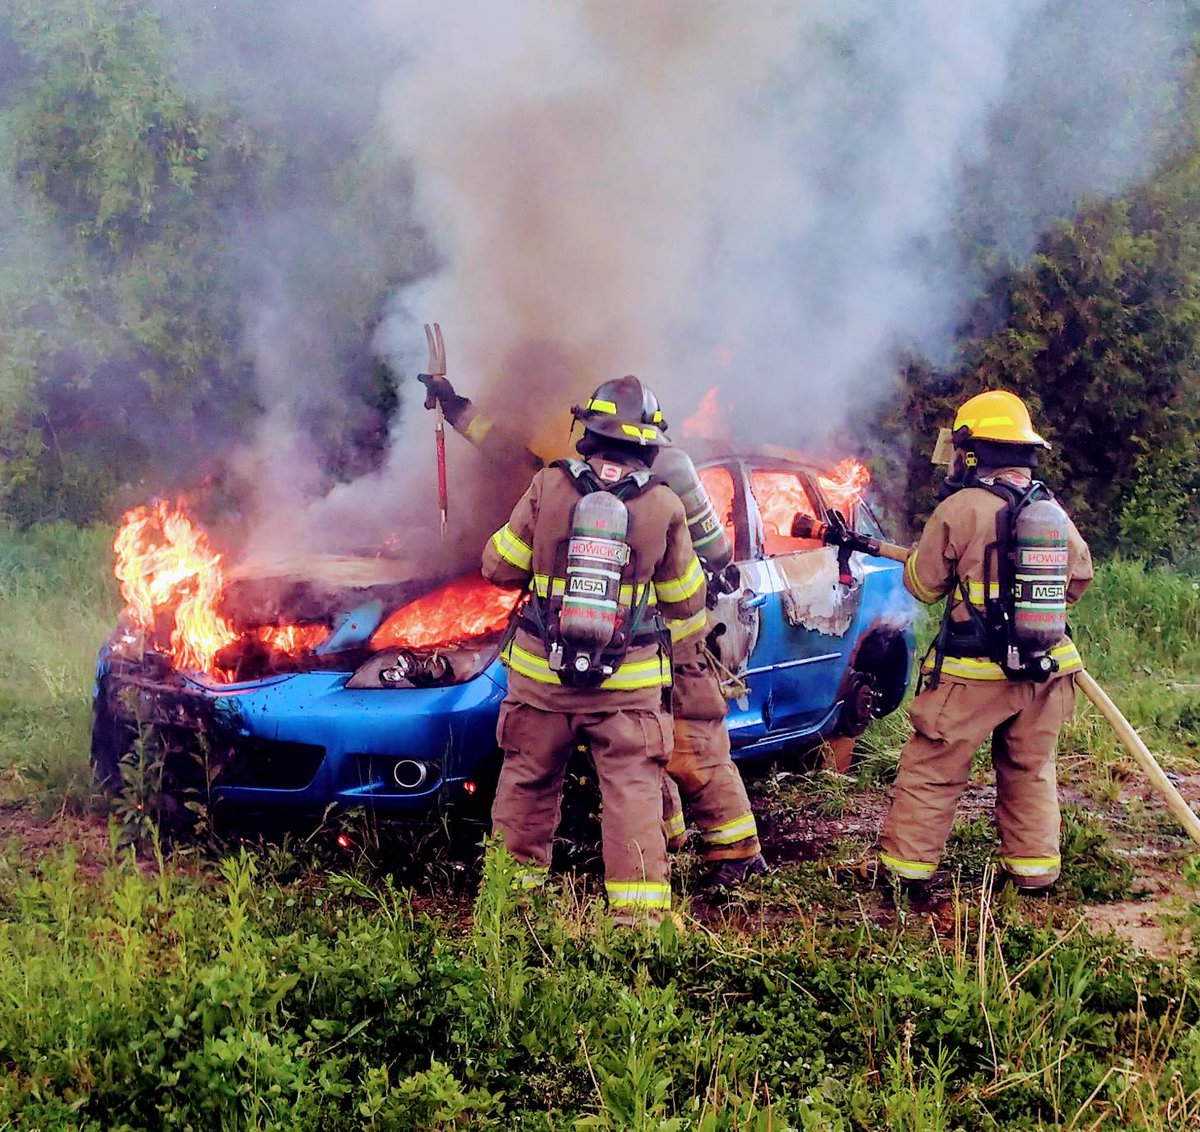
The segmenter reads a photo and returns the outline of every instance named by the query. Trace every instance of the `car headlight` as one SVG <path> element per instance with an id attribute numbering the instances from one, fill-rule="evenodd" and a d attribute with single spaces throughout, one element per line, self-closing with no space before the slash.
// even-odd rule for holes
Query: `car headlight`
<path id="1" fill-rule="evenodd" d="M 392 648 L 374 654 L 353 674 L 347 688 L 393 689 L 448 686 L 465 683 L 482 673 L 495 659 L 499 652 L 499 639 L 493 639 L 485 643 L 472 642 L 441 649 L 420 649 Z"/>

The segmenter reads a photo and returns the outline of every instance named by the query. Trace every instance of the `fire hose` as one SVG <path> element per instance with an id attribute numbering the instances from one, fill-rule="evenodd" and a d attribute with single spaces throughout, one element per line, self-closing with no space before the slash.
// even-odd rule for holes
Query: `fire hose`
<path id="1" fill-rule="evenodd" d="M 1170 780 L 1144 742 L 1104 690 L 1084 668 L 1075 673 L 1076 685 L 1100 712 L 1120 742 L 1135 760 L 1164 800 L 1168 808 L 1194 842 L 1200 845 L 1200 819 Z M 825 524 L 804 514 L 794 517 L 792 537 L 816 539 L 843 550 L 905 563 L 911 552 L 900 545 L 872 538 L 850 529 L 837 511 L 827 513 Z"/>

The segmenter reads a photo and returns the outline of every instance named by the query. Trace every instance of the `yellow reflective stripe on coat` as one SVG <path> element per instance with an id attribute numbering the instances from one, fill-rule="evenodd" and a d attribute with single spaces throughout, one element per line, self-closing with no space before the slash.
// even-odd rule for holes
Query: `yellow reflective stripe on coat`
<path id="1" fill-rule="evenodd" d="M 915 551 L 907 558 L 904 570 L 904 575 L 909 584 L 910 591 L 920 601 L 925 604 L 930 604 L 940 599 L 943 595 L 924 586 L 917 575 L 916 568 L 917 555 Z"/>
<path id="2" fill-rule="evenodd" d="M 659 655 L 646 660 L 632 663 L 627 662 L 621 665 L 614 674 L 599 685 L 600 690 L 634 690 L 652 687 L 665 687 L 671 685 L 672 677 L 669 656 Z"/>
<path id="3" fill-rule="evenodd" d="M 658 655 L 642 661 L 623 663 L 613 674 L 598 685 L 598 690 L 635 690 L 653 687 L 665 687 L 671 684 L 670 659 L 664 655 Z M 550 667 L 546 658 L 522 648 L 513 641 L 502 651 L 501 660 L 512 670 L 537 682 L 555 685 L 562 684 L 558 673 Z"/>
<path id="4" fill-rule="evenodd" d="M 511 530 L 507 523 L 494 533 L 491 540 L 492 545 L 498 555 L 504 560 L 520 570 L 530 570 L 532 563 L 532 549 Z"/>
<path id="5" fill-rule="evenodd" d="M 686 824 L 682 811 L 675 811 L 666 819 L 665 824 L 667 835 L 671 839 L 683 836 L 686 832 Z"/>
<path id="6" fill-rule="evenodd" d="M 610 907 L 615 908 L 667 909 L 670 907 L 670 885 L 666 882 L 634 881 L 605 881 L 605 887 Z"/>
<path id="7" fill-rule="evenodd" d="M 493 427 L 494 420 L 482 414 L 476 414 L 465 427 L 463 436 L 474 445 L 480 444 Z"/>
<path id="8" fill-rule="evenodd" d="M 554 597 L 564 597 L 566 590 L 565 579 L 556 577 L 552 579 L 547 574 L 533 574 L 531 586 L 534 592 L 541 598 Z M 643 585 L 622 584 L 619 593 L 619 602 L 630 607 L 635 603 L 635 595 L 640 602 Z M 650 589 L 645 605 L 652 606 L 657 604 L 656 592 L 653 583 L 644 583 Z"/>
<path id="9" fill-rule="evenodd" d="M 660 600 L 667 603 L 676 603 L 685 602 L 699 592 L 705 585 L 704 573 L 698 557 L 693 555 L 690 562 L 683 575 L 675 579 L 664 580 L 656 580 L 655 584 L 657 594 Z"/>
<path id="10" fill-rule="evenodd" d="M 1006 857 L 1001 856 L 1000 860 L 1005 869 L 1015 876 L 1028 877 L 1036 877 L 1058 872 L 1061 867 L 1061 856 L 1035 858 Z"/>
<path id="11" fill-rule="evenodd" d="M 757 836 L 757 828 L 753 815 L 748 812 L 710 829 L 701 829 L 702 838 L 708 845 L 729 845 L 753 836 Z"/>
<path id="12" fill-rule="evenodd" d="M 878 855 L 880 862 L 890 871 L 905 879 L 920 880 L 927 879 L 933 875 L 936 869 L 936 863 L 909 861 L 903 860 L 882 852 Z"/>
<path id="13" fill-rule="evenodd" d="M 983 680 L 992 681 L 1008 679 L 1000 665 L 989 658 L 946 656 L 942 659 L 941 673 L 971 680 Z M 1081 670 L 1083 666 L 1081 657 L 1073 641 L 1067 639 L 1052 648 L 1049 655 L 1058 663 L 1057 674 L 1066 674 Z M 933 660 L 925 664 L 923 671 L 930 672 L 933 668 Z"/>
<path id="14" fill-rule="evenodd" d="M 966 585 L 968 599 L 971 604 L 978 607 L 983 607 L 986 599 L 998 600 L 1001 594 L 999 583 L 989 583 L 986 588 L 983 582 L 972 581 L 968 579 Z"/>
<path id="15" fill-rule="evenodd" d="M 673 644 L 677 644 L 705 630 L 707 626 L 707 614 L 706 610 L 702 610 L 691 617 L 679 619 L 668 619 L 667 624 Z"/>
<path id="16" fill-rule="evenodd" d="M 501 661 L 513 671 L 537 682 L 556 685 L 561 683 L 557 674 L 549 668 L 546 658 L 539 656 L 519 647 L 513 641 L 501 653 Z"/>

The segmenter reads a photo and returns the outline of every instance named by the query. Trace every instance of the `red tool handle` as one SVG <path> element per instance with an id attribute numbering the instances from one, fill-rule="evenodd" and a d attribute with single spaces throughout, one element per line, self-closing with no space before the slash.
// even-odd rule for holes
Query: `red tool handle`
<path id="1" fill-rule="evenodd" d="M 436 404 L 435 433 L 438 496 L 441 524 L 441 531 L 444 537 L 448 521 L 448 496 L 445 445 L 444 421 L 442 407 L 440 401 Z"/>

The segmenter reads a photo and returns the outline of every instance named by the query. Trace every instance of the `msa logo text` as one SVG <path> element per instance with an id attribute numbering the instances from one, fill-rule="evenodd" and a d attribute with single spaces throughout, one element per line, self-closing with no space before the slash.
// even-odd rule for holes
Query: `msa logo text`
<path id="1" fill-rule="evenodd" d="M 1040 584 L 1034 583 L 1031 588 L 1031 598 L 1036 601 L 1062 601 L 1065 597 L 1065 587 L 1060 584 Z"/>
<path id="2" fill-rule="evenodd" d="M 601 579 L 573 576 L 569 580 L 569 591 L 572 595 L 595 597 L 605 597 L 606 583 Z"/>

